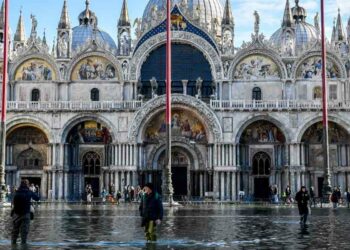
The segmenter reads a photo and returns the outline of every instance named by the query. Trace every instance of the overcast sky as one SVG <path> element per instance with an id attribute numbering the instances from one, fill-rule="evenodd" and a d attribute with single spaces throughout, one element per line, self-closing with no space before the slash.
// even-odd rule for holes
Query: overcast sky
<path id="1" fill-rule="evenodd" d="M 260 13 L 261 19 L 261 31 L 268 37 L 280 27 L 286 0 L 231 0 L 232 8 L 236 26 L 235 31 L 235 40 L 236 46 L 241 45 L 242 41 L 250 41 L 250 36 L 253 31 L 254 20 L 253 13 L 255 9 Z M 38 31 L 41 36 L 45 28 L 49 45 L 56 35 L 56 30 L 64 0 L 10 0 L 10 25 L 13 36 L 16 29 L 20 10 L 22 7 L 25 23 L 27 36 L 28 38 L 31 27 L 30 13 L 35 14 L 38 20 Z M 116 31 L 116 26 L 120 13 L 122 0 L 90 0 L 91 9 L 97 14 L 99 22 L 99 28 L 107 32 L 116 40 L 117 36 Z M 337 14 L 338 8 L 340 8 L 343 19 L 344 29 L 346 29 L 347 21 L 350 16 L 350 0 L 326 0 L 326 8 L 327 36 L 330 37 L 334 18 Z M 85 0 L 68 0 L 69 13 L 71 21 L 73 27 L 78 25 L 77 18 L 80 12 L 85 9 Z M 148 0 L 128 0 L 130 18 L 133 20 L 137 17 L 141 17 Z M 300 5 L 306 8 L 308 14 L 307 21 L 312 24 L 315 13 L 319 11 L 319 7 L 320 0 L 300 0 Z M 294 0 L 290 0 L 291 7 L 295 5 Z"/>

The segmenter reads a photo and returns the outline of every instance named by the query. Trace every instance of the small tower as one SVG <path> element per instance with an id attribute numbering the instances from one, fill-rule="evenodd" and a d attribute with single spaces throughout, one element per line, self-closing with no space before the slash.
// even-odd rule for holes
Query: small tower
<path id="1" fill-rule="evenodd" d="M 119 55 L 123 56 L 127 56 L 130 55 L 131 51 L 131 26 L 129 17 L 128 12 L 127 4 L 127 0 L 123 0 L 123 2 L 120 17 L 118 23 L 118 49 Z"/>
<path id="2" fill-rule="evenodd" d="M 286 3 L 284 13 L 282 24 L 282 28 L 292 28 L 293 22 L 292 14 L 289 2 L 289 0 L 287 0 Z"/>
<path id="3" fill-rule="evenodd" d="M 234 53 L 234 27 L 235 29 L 234 19 L 232 13 L 231 5 L 230 0 L 226 0 L 223 17 L 221 24 L 222 28 L 222 53 L 225 55 L 233 55 Z"/>
<path id="4" fill-rule="evenodd" d="M 14 38 L 13 46 L 13 50 L 16 51 L 18 48 L 23 47 L 26 41 L 25 34 L 24 23 L 22 14 L 22 10 L 20 10 L 20 14 L 18 23 L 16 31 Z"/>
<path id="5" fill-rule="evenodd" d="M 340 12 L 340 9 L 338 9 L 338 14 L 336 22 L 335 31 L 336 38 L 336 42 L 346 42 L 346 38 L 345 33 L 343 27 L 342 20 Z"/>
<path id="6" fill-rule="evenodd" d="M 70 58 L 71 54 L 71 28 L 67 4 L 67 0 L 64 0 L 64 2 L 62 10 L 60 19 L 57 30 L 57 48 L 56 46 L 57 54 L 57 58 L 60 59 L 65 59 Z"/>
<path id="7" fill-rule="evenodd" d="M 4 2 L 3 0 L 0 12 L 0 43 L 3 43 L 4 33 L 4 29 L 5 23 L 4 25 L 5 19 L 5 9 Z"/>

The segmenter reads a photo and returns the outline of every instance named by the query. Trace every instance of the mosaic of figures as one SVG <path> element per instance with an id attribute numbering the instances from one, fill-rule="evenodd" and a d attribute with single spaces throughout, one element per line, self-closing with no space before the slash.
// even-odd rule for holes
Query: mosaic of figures
<path id="1" fill-rule="evenodd" d="M 320 122 L 313 125 L 309 128 L 307 130 L 304 134 L 302 140 L 304 142 L 310 144 L 322 144 L 323 140 L 323 126 L 322 122 Z M 330 121 L 329 126 L 329 142 L 332 143 L 349 143 L 350 139 L 350 137 L 345 129 L 344 129 L 337 124 Z"/>
<path id="2" fill-rule="evenodd" d="M 267 121 L 257 121 L 247 127 L 243 133 L 240 140 L 240 143 L 246 144 L 263 143 L 281 143 L 285 142 L 285 138 L 283 134 L 280 129 L 273 124 Z"/>
<path id="3" fill-rule="evenodd" d="M 240 62 L 236 68 L 234 75 L 234 79 L 239 80 L 280 80 L 280 73 L 278 68 L 276 64 L 270 58 L 259 55 L 252 55 L 247 57 Z"/>
<path id="4" fill-rule="evenodd" d="M 46 136 L 42 131 L 37 128 L 33 127 L 20 127 L 11 132 L 10 133 L 7 137 L 7 144 L 44 144 L 48 143 L 48 140 Z"/>
<path id="5" fill-rule="evenodd" d="M 182 137 L 199 142 L 206 142 L 207 138 L 205 128 L 201 122 L 197 119 L 189 112 L 177 109 L 174 109 L 173 111 L 171 128 L 172 136 L 177 137 Z M 162 112 L 153 119 L 148 125 L 146 129 L 145 136 L 145 141 L 150 143 L 155 142 L 155 143 L 159 141 L 159 139 L 166 137 L 166 133 L 165 112 Z"/>
<path id="6" fill-rule="evenodd" d="M 309 165 L 310 167 L 314 167 L 319 169 L 323 169 L 324 163 L 323 153 L 324 151 L 321 144 L 316 145 L 314 144 L 315 145 L 310 145 L 309 152 Z M 331 146 L 330 149 L 329 159 L 331 168 L 332 167 L 337 166 L 337 149 Z"/>
<path id="7" fill-rule="evenodd" d="M 91 143 L 106 144 L 110 143 L 112 141 L 110 133 L 108 129 L 101 124 L 95 121 L 86 121 L 80 123 L 73 128 L 70 132 L 68 136 L 68 143 L 77 144 Z"/>
<path id="8" fill-rule="evenodd" d="M 116 70 L 112 63 L 106 59 L 102 57 L 89 57 L 84 59 L 78 63 L 73 71 L 72 78 L 72 80 L 111 80 L 116 79 Z"/>
<path id="9" fill-rule="evenodd" d="M 307 79 L 321 79 L 322 77 L 322 61 L 321 57 L 312 57 L 303 62 L 303 63 L 299 68 L 297 75 L 298 78 Z M 340 74 L 339 75 L 339 70 L 334 63 L 330 60 L 327 61 L 326 73 L 328 78 L 334 79 L 339 78 Z"/>
<path id="10" fill-rule="evenodd" d="M 55 75 L 54 71 L 50 65 L 45 61 L 41 59 L 31 59 L 21 64 L 18 68 L 15 75 L 15 79 L 19 81 L 21 80 L 26 81 L 48 81 L 53 80 L 55 79 Z"/>

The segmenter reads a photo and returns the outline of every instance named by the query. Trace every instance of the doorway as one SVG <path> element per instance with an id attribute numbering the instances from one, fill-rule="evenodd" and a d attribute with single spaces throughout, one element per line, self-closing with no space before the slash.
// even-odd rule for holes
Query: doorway
<path id="1" fill-rule="evenodd" d="M 93 197 L 99 197 L 100 195 L 100 182 L 99 177 L 85 177 L 85 188 L 87 185 L 91 185 L 93 193 Z"/>
<path id="2" fill-rule="evenodd" d="M 318 197 L 323 197 L 323 189 L 324 177 L 318 177 Z"/>
<path id="3" fill-rule="evenodd" d="M 267 177 L 258 177 L 254 179 L 254 193 L 255 199 L 260 200 L 265 200 L 269 198 L 269 178 Z"/>
<path id="4" fill-rule="evenodd" d="M 179 167 L 175 166 L 173 167 L 172 168 L 172 180 L 174 191 L 174 197 L 181 198 L 181 196 L 186 196 L 187 194 L 187 167 Z"/>
<path id="5" fill-rule="evenodd" d="M 33 184 L 35 185 L 33 186 L 39 186 L 40 189 L 41 185 L 41 178 L 39 177 L 23 177 L 21 178 L 22 180 L 26 179 L 28 180 L 30 185 Z"/>

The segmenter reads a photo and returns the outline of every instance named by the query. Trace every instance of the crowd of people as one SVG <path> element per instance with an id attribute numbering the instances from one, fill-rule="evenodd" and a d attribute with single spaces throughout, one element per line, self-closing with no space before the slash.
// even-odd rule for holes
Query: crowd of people
<path id="1" fill-rule="evenodd" d="M 125 186 L 123 190 L 121 191 L 116 189 L 114 184 L 111 184 L 108 189 L 104 187 L 103 187 L 101 192 L 98 194 L 94 194 L 93 187 L 89 184 L 87 184 L 85 188 L 85 195 L 87 204 L 92 203 L 93 199 L 93 197 L 100 197 L 102 200 L 102 202 L 107 202 L 111 203 L 120 204 L 121 199 L 122 201 L 123 199 L 125 203 L 132 202 L 138 202 L 140 201 L 143 194 L 143 191 L 140 186 L 135 187 L 130 185 Z"/>

